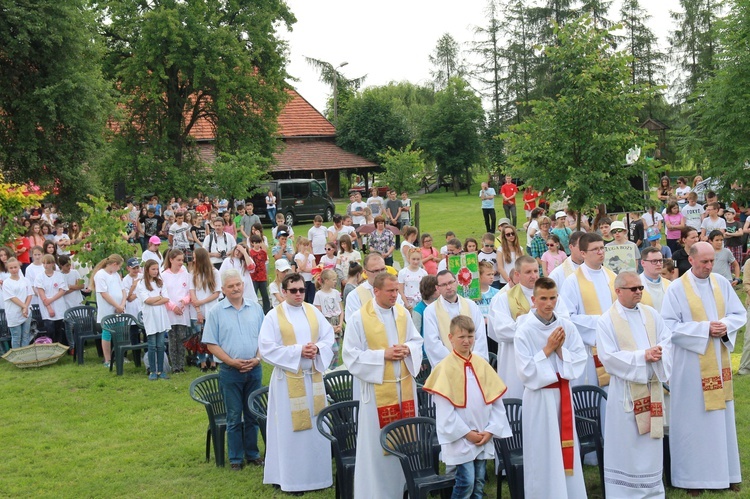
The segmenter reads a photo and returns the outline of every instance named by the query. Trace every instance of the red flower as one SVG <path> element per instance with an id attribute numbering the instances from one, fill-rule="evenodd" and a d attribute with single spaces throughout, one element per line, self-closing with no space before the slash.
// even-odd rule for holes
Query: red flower
<path id="1" fill-rule="evenodd" d="M 468 268 L 464 267 L 457 273 L 457 279 L 458 283 L 462 286 L 468 286 L 471 284 L 473 277 L 471 272 Z"/>

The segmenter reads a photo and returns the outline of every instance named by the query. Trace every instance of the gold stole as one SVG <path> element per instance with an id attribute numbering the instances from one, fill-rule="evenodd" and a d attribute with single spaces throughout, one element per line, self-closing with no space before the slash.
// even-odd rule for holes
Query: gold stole
<path id="1" fill-rule="evenodd" d="M 360 300 L 360 308 L 362 307 L 373 298 L 373 294 L 370 288 L 365 288 L 364 283 L 356 287 L 355 289 Z"/>
<path id="2" fill-rule="evenodd" d="M 573 265 L 572 261 L 570 257 L 567 257 L 562 264 L 564 276 L 567 277 L 572 274 L 576 270 Z"/>
<path id="3" fill-rule="evenodd" d="M 530 310 L 530 304 L 527 298 L 523 292 L 522 285 L 516 284 L 507 294 L 509 307 L 512 319 L 516 321 L 518 316 L 528 313 Z"/>
<path id="4" fill-rule="evenodd" d="M 438 298 L 435 305 L 436 309 L 436 315 L 439 333 L 444 346 L 450 350 L 452 350 L 452 345 L 448 337 L 450 330 L 450 323 L 452 318 L 444 306 L 441 299 Z M 471 313 L 468 300 L 458 295 L 459 309 L 459 315 L 471 317 Z"/>
<path id="5" fill-rule="evenodd" d="M 586 315 L 601 315 L 603 314 L 593 282 L 587 279 L 583 272 L 582 264 L 575 272 Z M 610 377 L 598 357 L 596 347 L 592 347 L 592 353 L 600 387 L 609 385 Z M 606 267 L 602 267 L 608 280 L 613 304 L 616 299 L 616 295 L 614 291 L 614 281 L 616 277 L 614 273 Z"/>
<path id="6" fill-rule="evenodd" d="M 663 438 L 663 399 L 664 395 L 661 383 L 654 374 L 647 384 L 628 382 L 634 412 L 639 434 L 650 433 L 651 438 Z M 633 352 L 639 350 L 627 321 L 618 312 L 616 306 L 611 306 L 609 313 L 620 350 Z M 645 326 L 650 347 L 657 345 L 656 328 L 653 316 L 649 311 L 644 310 Z"/>
<path id="7" fill-rule="evenodd" d="M 286 376 L 290 407 L 291 405 L 293 431 L 307 430 L 313 428 L 309 409 L 305 384 L 305 374 L 300 367 L 295 374 L 285 370 L 283 371 Z M 326 397 L 322 374 L 313 368 L 312 378 L 313 398 L 313 414 L 317 415 L 326 405 Z M 285 315 L 282 303 L 276 307 L 282 341 L 285 346 L 297 345 L 296 336 L 292 325 Z M 303 302 L 304 309 L 311 332 L 311 342 L 316 343 L 318 339 L 318 320 L 313 306 Z"/>
<path id="8" fill-rule="evenodd" d="M 467 399 L 467 384 L 466 370 L 467 366 L 473 371 L 486 405 L 490 405 L 504 394 L 507 388 L 495 370 L 489 363 L 479 356 L 471 354 L 468 359 L 461 356 L 454 350 L 450 355 L 437 364 L 423 386 L 424 390 L 444 397 L 456 408 L 466 408 Z"/>
<path id="9" fill-rule="evenodd" d="M 375 399 L 380 427 L 381 428 L 394 421 L 416 416 L 414 398 L 413 379 L 404 360 L 400 360 L 401 377 L 396 380 L 394 361 L 385 360 L 383 382 L 374 386 Z M 375 310 L 374 300 L 369 300 L 360 310 L 368 348 L 372 350 L 385 350 L 390 347 L 387 332 L 383 323 Z M 396 313 L 396 324 L 399 344 L 405 344 L 407 331 L 407 320 L 411 320 L 403 306 L 397 304 L 392 308 Z M 401 389 L 401 400 L 399 401 L 398 385 Z"/>
<path id="10" fill-rule="evenodd" d="M 699 362 L 705 409 L 706 411 L 726 409 L 726 401 L 733 401 L 733 386 L 730 357 L 728 348 L 722 344 L 720 353 L 722 368 L 720 373 L 715 351 L 714 338 L 709 336 L 707 349 L 703 355 L 699 355 Z M 691 313 L 692 321 L 702 322 L 708 320 L 703 303 L 695 291 L 687 273 L 681 277 L 687 300 Z M 725 302 L 715 277 L 710 275 L 710 280 L 718 316 L 720 320 L 725 314 Z"/>
<path id="11" fill-rule="evenodd" d="M 641 304 L 647 305 L 653 307 L 653 299 L 651 295 L 648 290 L 648 286 L 644 286 L 644 291 L 643 289 L 642 295 Z M 665 294 L 670 283 L 667 279 L 661 278 L 661 283 Z"/>

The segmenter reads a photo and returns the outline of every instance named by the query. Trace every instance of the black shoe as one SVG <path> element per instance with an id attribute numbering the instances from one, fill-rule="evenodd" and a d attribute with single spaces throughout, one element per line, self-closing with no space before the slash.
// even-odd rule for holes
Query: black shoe
<path id="1" fill-rule="evenodd" d="M 232 464 L 231 465 L 231 470 L 234 471 L 241 471 L 243 467 L 242 468 L 242 464 L 238 463 L 234 463 Z"/>
<path id="2" fill-rule="evenodd" d="M 246 461 L 247 463 L 256 466 L 264 466 L 264 459 L 260 457 L 255 459 Z"/>
<path id="3" fill-rule="evenodd" d="M 215 371 L 217 370 L 217 366 L 215 365 L 211 366 L 210 369 L 211 371 Z"/>
<path id="4" fill-rule="evenodd" d="M 206 373 L 208 370 L 208 368 L 206 367 L 202 367 L 200 368 L 201 372 Z"/>

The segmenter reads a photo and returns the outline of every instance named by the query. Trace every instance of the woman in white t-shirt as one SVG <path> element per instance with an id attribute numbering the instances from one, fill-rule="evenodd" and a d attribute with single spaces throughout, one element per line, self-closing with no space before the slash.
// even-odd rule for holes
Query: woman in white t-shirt
<path id="1" fill-rule="evenodd" d="M 193 286 L 191 276 L 184 266 L 184 253 L 177 249 L 171 249 L 167 255 L 164 262 L 162 274 L 162 279 L 170 300 L 166 305 L 167 311 L 171 326 L 171 330 L 168 336 L 170 362 L 174 373 L 184 372 L 186 351 L 184 344 L 190 334 L 190 291 Z"/>
<path id="2" fill-rule="evenodd" d="M 422 259 L 421 249 L 413 248 L 408 255 L 408 266 L 400 270 L 398 274 L 399 291 L 407 308 L 411 311 L 417 303 L 421 302 L 420 285 L 422 278 L 428 275 L 425 269 L 421 267 Z"/>
<path id="3" fill-rule="evenodd" d="M 221 291 L 221 280 L 220 273 L 212 265 L 207 251 L 201 247 L 195 250 L 192 271 L 193 288 L 190 292 L 191 300 L 191 324 L 194 332 L 202 333 L 206 317 L 218 302 Z M 210 353 L 201 350 L 206 346 L 201 343 L 201 349 L 198 353 L 198 361 L 203 372 L 210 368 L 215 371 L 216 363 Z"/>
<path id="4" fill-rule="evenodd" d="M 234 247 L 231 256 L 223 261 L 218 272 L 222 273 L 226 270 L 231 269 L 237 270 L 241 274 L 244 288 L 243 298 L 248 301 L 258 303 L 258 297 L 253 284 L 252 278 L 252 274 L 255 270 L 255 265 L 254 261 L 248 252 L 244 242 Z"/>
<path id="5" fill-rule="evenodd" d="M 90 289 L 96 293 L 97 313 L 97 322 L 100 328 L 102 319 L 110 314 L 124 313 L 127 293 L 123 290 L 119 273 L 125 260 L 119 255 L 113 254 L 98 263 L 91 273 Z M 104 366 L 109 368 L 111 361 L 111 335 L 109 331 L 102 330 L 102 349 L 104 357 Z"/>
<path id="6" fill-rule="evenodd" d="M 312 280 L 312 270 L 315 266 L 315 257 L 312 253 L 310 240 L 304 237 L 299 237 L 295 244 L 296 253 L 294 258 L 298 271 L 305 281 L 305 301 L 310 304 L 314 303 L 314 298 L 316 290 L 315 285 Z"/>
<path id="7" fill-rule="evenodd" d="M 172 326 L 167 310 L 167 306 L 170 302 L 168 292 L 161 279 L 159 265 L 155 260 L 147 260 L 144 265 L 143 277 L 136 286 L 136 293 L 142 306 L 143 325 L 146 332 L 148 345 L 148 360 L 150 369 L 149 380 L 154 381 L 158 379 L 169 379 L 164 369 L 165 336 Z"/>
<path id="8" fill-rule="evenodd" d="M 7 324 L 11 335 L 11 348 L 17 348 L 28 345 L 30 341 L 30 304 L 34 295 L 32 287 L 28 280 L 21 274 L 21 264 L 14 258 L 10 258 L 5 262 L 8 276 L 3 282 L 2 293 Z"/>
<path id="9" fill-rule="evenodd" d="M 44 325 L 44 329 L 53 342 L 64 344 L 68 343 L 65 334 L 64 321 L 63 321 L 66 308 L 64 296 L 68 288 L 64 277 L 58 270 L 54 255 L 48 254 L 43 256 L 42 260 L 44 267 L 44 272 L 36 277 L 34 285 L 40 300 L 40 310 Z"/>
<path id="10" fill-rule="evenodd" d="M 68 289 L 64 297 L 66 306 L 66 310 L 81 305 L 83 301 L 83 297 L 81 290 L 85 287 L 84 282 L 78 270 L 72 268 L 72 263 L 70 257 L 65 255 L 59 257 L 58 264 L 67 284 Z M 68 338 L 69 342 L 72 338 Z"/>

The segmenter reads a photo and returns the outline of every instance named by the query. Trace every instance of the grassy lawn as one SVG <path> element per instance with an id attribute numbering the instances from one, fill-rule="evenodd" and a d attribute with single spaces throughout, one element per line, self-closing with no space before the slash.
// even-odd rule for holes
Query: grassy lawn
<path id="1" fill-rule="evenodd" d="M 78 367 L 68 356 L 50 367 L 22 370 L 0 361 L 0 436 L 4 451 L 0 466 L 0 497 L 121 497 L 289 497 L 262 483 L 262 469 L 250 467 L 237 474 L 203 461 L 207 419 L 203 407 L 192 401 L 188 393 L 189 382 L 202 374 L 194 367 L 184 374 L 173 375 L 170 381 L 148 382 L 143 371 L 127 363 L 124 376 L 118 377 L 102 367 L 92 346 L 86 350 L 86 365 Z M 421 204 L 422 230 L 432 233 L 439 248 L 446 230 L 454 230 L 460 238 L 482 236 L 484 226 L 476 187 L 470 197 L 463 193 L 456 199 L 450 192 L 412 198 Z M 743 469 L 746 475 L 750 468 L 750 409 L 747 404 L 750 390 L 750 376 L 736 378 L 735 386 L 738 435 Z M 587 466 L 586 479 L 590 497 L 601 497 L 597 471 Z M 311 498 L 334 498 L 333 488 L 305 495 Z M 491 476 L 486 489 L 488 497 L 496 497 L 496 480 Z M 732 360 L 737 368 L 743 341 L 741 336 Z M 295 226 L 297 234 L 305 234 L 310 225 Z M 677 498 L 688 496 L 670 489 L 666 495 Z M 725 494 L 729 497 L 749 497 L 745 491 L 740 494 Z M 264 366 L 266 384 L 271 369 Z M 510 497 L 506 485 L 503 497 Z"/>

